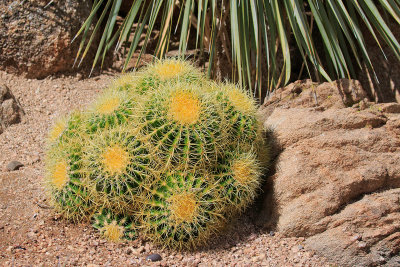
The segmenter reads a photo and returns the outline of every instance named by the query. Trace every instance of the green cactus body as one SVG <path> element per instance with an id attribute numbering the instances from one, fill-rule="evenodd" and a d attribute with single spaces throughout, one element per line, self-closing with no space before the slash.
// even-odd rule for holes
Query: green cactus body
<path id="1" fill-rule="evenodd" d="M 94 138 L 88 142 L 84 161 L 91 190 L 97 203 L 104 208 L 108 208 L 116 212 L 128 214 L 132 212 L 140 206 L 140 194 L 143 188 L 144 184 L 150 181 L 151 167 L 148 151 L 136 137 L 137 133 L 129 125 L 125 125 L 114 128 L 100 130 L 96 133 Z"/>
<path id="2" fill-rule="evenodd" d="M 208 183 L 208 177 L 195 176 L 194 174 L 175 171 L 161 175 L 159 179 L 152 187 L 147 200 L 140 214 L 141 220 L 141 226 L 144 231 L 144 235 L 151 240 L 164 246 L 180 249 L 189 248 L 194 248 L 205 242 L 209 236 L 223 226 L 224 221 L 219 201 L 215 195 L 216 189 L 212 183 Z"/>
<path id="3" fill-rule="evenodd" d="M 49 139 L 51 141 L 49 150 L 46 156 L 46 165 L 47 169 L 46 178 L 46 183 L 51 193 L 51 197 L 53 204 L 59 212 L 69 219 L 76 221 L 88 218 L 93 210 L 93 204 L 91 200 L 90 195 L 84 181 L 85 177 L 82 167 L 82 147 L 85 137 L 78 122 L 81 122 L 81 115 L 78 113 L 72 114 L 69 120 L 63 120 L 63 122 L 57 122 L 54 127 L 50 132 Z"/>
<path id="4" fill-rule="evenodd" d="M 47 137 L 47 145 L 50 146 L 57 144 L 64 141 L 68 142 L 68 141 L 73 139 L 74 137 L 82 134 L 83 130 L 83 122 L 85 119 L 84 115 L 78 111 L 74 111 L 67 117 L 62 117 L 56 120 L 53 124 L 51 128 Z"/>
<path id="5" fill-rule="evenodd" d="M 96 100 L 89 110 L 88 115 L 88 131 L 92 133 L 99 129 L 104 128 L 113 127 L 129 122 L 132 114 L 132 110 L 135 104 L 133 99 L 125 92 L 123 91 L 107 90 Z"/>
<path id="6" fill-rule="evenodd" d="M 112 90 L 125 92 L 129 95 L 134 98 L 141 95 L 145 95 L 148 92 L 157 88 L 159 83 L 153 77 L 146 75 L 142 70 L 137 72 L 132 72 L 124 74 L 114 81 L 111 87 Z"/>
<path id="7" fill-rule="evenodd" d="M 103 237 L 104 237 L 111 241 L 116 242 L 120 242 L 124 240 L 132 240 L 137 237 L 136 227 L 134 222 L 133 217 L 126 216 L 122 215 L 114 215 L 111 211 L 103 208 L 100 212 L 94 215 L 92 220 L 94 224 L 92 224 L 95 229 L 99 230 Z"/>
<path id="8" fill-rule="evenodd" d="M 220 197 L 226 204 L 225 210 L 225 214 L 229 216 L 233 216 L 242 211 L 253 201 L 258 192 L 261 179 L 261 166 L 255 153 L 251 151 L 249 152 L 241 152 L 233 150 L 226 153 L 226 155 L 216 167 L 214 178 L 218 181 L 220 192 Z"/>
<path id="9" fill-rule="evenodd" d="M 157 89 L 161 86 L 167 83 L 183 82 L 192 83 L 198 83 L 204 80 L 204 75 L 196 68 L 188 62 L 182 60 L 176 59 L 165 59 L 167 60 L 158 61 L 155 63 L 148 66 L 147 69 L 140 74 L 141 78 L 139 82 L 136 90 L 140 92 L 146 92 Z"/>
<path id="10" fill-rule="evenodd" d="M 140 78 L 137 73 L 133 72 L 131 72 L 123 74 L 116 79 L 114 81 L 110 86 L 111 90 L 118 91 L 124 91 L 128 92 L 136 90 Z"/>
<path id="11" fill-rule="evenodd" d="M 229 137 L 232 141 L 236 141 L 242 143 L 254 144 L 260 136 L 260 132 L 263 126 L 259 122 L 256 116 L 257 108 L 253 100 L 244 90 L 233 85 L 225 84 L 214 89 L 217 93 L 217 100 L 222 107 L 226 122 L 225 128 Z"/>
<path id="12" fill-rule="evenodd" d="M 154 160 L 159 160 L 164 168 L 183 166 L 186 168 L 205 164 L 215 158 L 221 149 L 221 134 L 220 126 L 222 117 L 217 114 L 207 98 L 207 94 L 202 93 L 202 88 L 185 83 L 178 83 L 180 84 L 167 85 L 154 92 L 149 99 L 143 106 L 138 125 L 140 125 L 141 132 L 150 145 Z"/>

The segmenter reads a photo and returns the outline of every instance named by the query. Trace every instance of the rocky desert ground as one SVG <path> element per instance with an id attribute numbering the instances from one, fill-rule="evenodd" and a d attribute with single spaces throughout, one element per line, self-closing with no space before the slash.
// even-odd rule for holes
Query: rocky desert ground
<path id="1" fill-rule="evenodd" d="M 0 72 L 0 81 L 9 87 L 25 113 L 21 122 L 7 127 L 0 137 L 0 266 L 7 266 L 216 266 L 336 266 L 324 258 L 319 256 L 304 243 L 305 238 L 288 238 L 279 233 L 255 223 L 258 217 L 257 206 L 253 207 L 235 222 L 220 237 L 215 237 L 207 247 L 193 252 L 176 252 L 163 249 L 141 239 L 130 242 L 115 244 L 102 239 L 89 224 L 75 224 L 65 221 L 52 211 L 42 184 L 46 133 L 55 118 L 74 109 L 79 108 L 92 101 L 114 78 L 115 73 L 105 73 L 94 78 L 84 79 L 79 75 L 72 77 L 51 77 L 41 80 L 32 80 Z M 18 161 L 24 165 L 16 170 L 11 171 L 6 168 L 13 161 Z M 160 254 L 162 261 L 152 262 L 145 259 L 152 254 Z"/>

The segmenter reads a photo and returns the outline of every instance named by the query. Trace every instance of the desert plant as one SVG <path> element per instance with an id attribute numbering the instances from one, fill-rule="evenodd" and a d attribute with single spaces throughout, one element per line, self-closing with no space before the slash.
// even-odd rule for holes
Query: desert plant
<path id="1" fill-rule="evenodd" d="M 224 215 L 229 217 L 234 216 L 243 211 L 255 198 L 260 186 L 261 167 L 256 153 L 252 151 L 241 152 L 240 149 L 230 149 L 215 167 L 214 178 L 218 183 L 221 199 L 229 208 L 224 209 Z"/>
<path id="2" fill-rule="evenodd" d="M 216 157 L 223 146 L 221 132 L 222 114 L 218 114 L 209 95 L 204 93 L 203 87 L 196 84 L 184 83 L 169 83 L 162 86 L 153 92 L 145 102 L 142 109 L 139 113 L 140 117 L 139 124 L 141 134 L 149 141 L 149 145 L 152 147 L 151 151 L 159 157 L 166 168 L 171 165 L 175 167 L 179 165 L 188 167 L 203 165 L 211 159 Z"/>
<path id="3" fill-rule="evenodd" d="M 49 133 L 48 140 L 48 149 L 46 157 L 46 172 L 45 181 L 53 206 L 68 219 L 77 221 L 89 218 L 94 208 L 89 191 L 85 182 L 85 172 L 83 171 L 82 156 L 83 156 L 82 145 L 85 139 L 85 130 L 82 129 L 83 115 L 78 112 L 74 112 L 69 117 L 60 119 L 55 122 Z"/>
<path id="4" fill-rule="evenodd" d="M 146 48 L 154 28 L 159 30 L 155 55 L 161 58 L 168 52 L 173 31 L 179 30 L 179 53 L 183 57 L 189 46 L 190 32 L 195 30 L 196 36 L 195 48 L 199 48 L 201 56 L 206 50 L 209 54 L 208 74 L 210 75 L 220 57 L 225 57 L 225 61 L 231 66 L 237 80 L 261 97 L 264 88 L 271 90 L 289 81 L 292 74 L 292 48 L 296 47 L 303 61 L 303 68 L 307 73 L 328 80 L 335 78 L 355 77 L 355 70 L 365 64 L 373 74 L 373 67 L 364 38 L 367 33 L 381 47 L 384 42 L 400 60 L 400 46 L 384 19 L 390 17 L 400 24 L 400 2 L 396 0 L 363 1 L 353 0 L 344 1 L 332 0 L 317 1 L 313 0 L 255 0 L 247 1 L 225 0 L 219 1 L 197 0 L 166 1 L 160 0 L 133 0 L 131 9 L 119 28 L 115 32 L 116 20 L 121 4 L 121 0 L 95 0 L 91 13 L 76 36 L 82 35 L 78 56 L 83 60 L 101 24 L 105 22 L 104 29 L 92 67 L 116 44 L 116 51 L 125 45 L 129 45 L 129 49 L 126 59 L 125 68 L 136 50 L 140 47 L 139 61 Z M 91 24 L 95 25 L 94 32 L 88 40 Z M 218 46 L 222 47 L 222 54 L 216 55 Z M 95 14 L 100 11 L 101 15 L 95 23 Z M 140 48 L 141 34 L 145 34 L 144 41 Z M 128 40 L 132 32 L 134 38 L 129 44 Z M 317 43 L 322 43 L 322 49 L 317 49 Z"/>
<path id="5" fill-rule="evenodd" d="M 143 209 L 139 214 L 140 222 L 144 236 L 156 243 L 164 246 L 179 249 L 196 247 L 206 242 L 210 235 L 212 234 L 224 225 L 223 208 L 221 204 L 221 197 L 218 193 L 217 188 L 212 177 L 207 177 L 207 173 L 201 174 L 196 174 L 178 171 L 171 171 L 161 174 L 157 181 L 152 187 Z"/>
<path id="6" fill-rule="evenodd" d="M 133 240 L 137 236 L 135 223 L 133 221 L 133 217 L 128 217 L 121 215 L 116 215 L 110 211 L 106 209 L 102 209 L 100 212 L 96 213 L 93 217 L 93 227 L 101 232 L 100 233 L 108 239 L 115 242 L 119 242 L 123 240 Z"/>
<path id="7" fill-rule="evenodd" d="M 129 239 L 139 233 L 156 243 L 176 249 L 194 248 L 206 242 L 211 235 L 222 228 L 229 219 L 247 208 L 259 190 L 261 179 L 261 167 L 254 148 L 261 144 L 261 138 L 255 103 L 244 90 L 226 83 L 221 85 L 208 81 L 193 66 L 179 60 L 168 59 L 151 65 L 135 77 L 132 73 L 119 79 L 94 102 L 80 119 L 61 120 L 51 132 L 52 145 L 48 151 L 50 191 L 64 214 L 94 214 L 93 225 L 107 238 L 114 241 Z M 145 89 L 139 81 L 144 79 L 155 81 Z M 162 77 L 157 70 L 163 70 Z"/>
<path id="8" fill-rule="evenodd" d="M 151 165 L 148 150 L 137 137 L 138 132 L 130 123 L 123 126 L 106 129 L 102 129 L 96 132 L 86 145 L 86 152 L 83 160 L 84 170 L 87 174 L 87 186 L 90 190 L 96 203 L 102 208 L 106 208 L 117 213 L 131 214 L 140 207 L 141 200 L 140 195 L 143 190 L 143 185 L 150 180 Z"/>
<path id="9" fill-rule="evenodd" d="M 93 132 L 101 128 L 105 128 L 114 127 L 122 124 L 128 122 L 129 118 L 132 114 L 132 109 L 134 108 L 135 102 L 125 91 L 118 90 L 108 90 L 101 94 L 98 98 L 91 106 L 88 111 L 88 119 L 87 117 L 88 126 L 87 127 L 88 131 Z"/>

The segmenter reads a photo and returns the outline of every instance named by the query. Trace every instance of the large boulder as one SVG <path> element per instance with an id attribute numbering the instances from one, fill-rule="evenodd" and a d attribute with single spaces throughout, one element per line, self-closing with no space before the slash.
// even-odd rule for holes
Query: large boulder
<path id="1" fill-rule="evenodd" d="M 316 84 L 309 81 L 298 82 L 276 91 L 260 109 L 260 114 L 265 120 L 264 126 L 272 130 L 281 150 L 276 160 L 276 171 L 269 183 L 270 189 L 264 188 L 268 193 L 264 205 L 262 219 L 266 226 L 272 227 L 287 236 L 300 236 L 307 237 L 305 244 L 334 261 L 346 266 L 370 266 L 384 263 L 400 265 L 400 191 L 400 104 L 394 103 L 378 104 L 370 103 L 359 82 L 350 80 L 341 80 L 333 83 Z"/>
<path id="2" fill-rule="evenodd" d="M 11 73 L 22 74 L 29 78 L 42 78 L 55 73 L 66 73 L 74 71 L 73 66 L 80 39 L 71 44 L 72 39 L 90 13 L 92 1 L 88 0 L 77 1 L 73 0 L 58 1 L 40 0 L 21 1 L 7 0 L 2 0 L 0 3 L 0 70 L 4 70 Z M 88 57 L 85 63 L 91 63 L 91 53 Z"/>
<path id="3" fill-rule="evenodd" d="M 0 84 L 0 135 L 4 130 L 5 128 L 12 124 L 14 124 L 20 122 L 23 114 L 23 111 L 20 105 L 12 93 L 7 86 Z"/>

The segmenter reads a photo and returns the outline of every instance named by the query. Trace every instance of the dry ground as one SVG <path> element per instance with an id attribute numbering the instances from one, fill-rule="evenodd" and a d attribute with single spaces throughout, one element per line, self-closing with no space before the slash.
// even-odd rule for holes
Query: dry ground
<path id="1" fill-rule="evenodd" d="M 167 266 L 331 266 L 326 259 L 319 257 L 302 245 L 302 238 L 282 238 L 278 232 L 272 237 L 267 230 L 263 231 L 255 226 L 250 215 L 244 215 L 222 236 L 213 240 L 209 247 L 195 252 L 174 252 L 158 248 L 143 240 L 139 240 L 118 244 L 106 242 L 87 224 L 75 225 L 64 221 L 51 211 L 42 185 L 45 136 L 53 119 L 75 108 L 81 107 L 92 100 L 113 78 L 114 73 L 107 73 L 95 78 L 80 80 L 76 77 L 49 78 L 44 80 L 30 80 L 0 72 L 0 81 L 8 85 L 22 105 L 26 114 L 21 123 L 10 127 L 0 136 L 0 266 L 142 266 L 146 265 Z M 12 159 L 22 162 L 25 166 L 18 171 L 8 172 L 4 168 Z M 146 262 L 145 257 L 152 253 L 159 253 L 162 257 L 162 261 L 154 263 Z"/>

